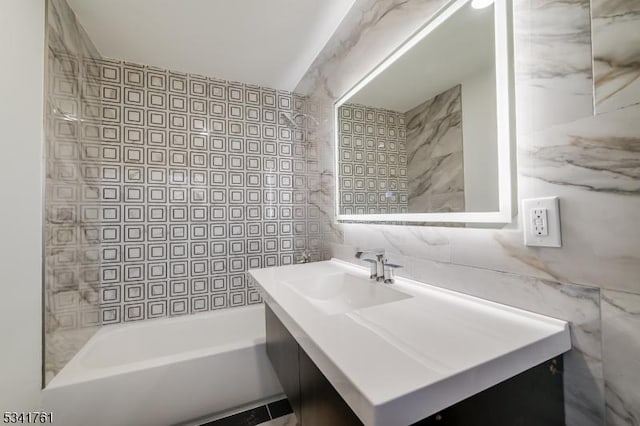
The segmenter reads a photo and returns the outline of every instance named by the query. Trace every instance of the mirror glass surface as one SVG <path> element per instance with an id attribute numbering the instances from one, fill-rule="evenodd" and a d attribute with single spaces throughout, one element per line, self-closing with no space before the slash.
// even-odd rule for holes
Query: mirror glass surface
<path id="1" fill-rule="evenodd" d="M 499 151 L 504 148 L 499 143 L 499 117 L 498 98 L 502 93 L 497 86 L 509 84 L 500 80 L 497 68 L 506 63 L 497 57 L 496 4 L 476 10 L 469 1 L 457 1 L 431 22 L 336 103 L 336 166 L 339 179 L 338 218 L 350 220 L 436 221 L 469 222 L 491 222 L 497 215 L 475 215 L 475 219 L 466 213 L 500 212 L 502 208 L 500 185 Z M 508 50 L 499 45 L 500 55 L 506 55 Z M 508 151 L 508 131 L 504 142 Z"/>

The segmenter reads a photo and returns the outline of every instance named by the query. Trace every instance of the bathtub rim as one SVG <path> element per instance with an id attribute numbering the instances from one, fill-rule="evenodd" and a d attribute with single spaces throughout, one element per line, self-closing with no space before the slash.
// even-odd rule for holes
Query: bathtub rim
<path id="1" fill-rule="evenodd" d="M 43 391 L 51 390 L 67 386 L 129 373 L 140 370 L 161 367 L 167 365 L 218 354 L 240 350 L 265 344 L 266 338 L 264 334 L 254 338 L 245 338 L 224 344 L 179 352 L 173 354 L 155 357 L 138 361 L 106 367 L 85 367 L 79 363 L 96 343 L 107 338 L 112 334 L 121 332 L 125 329 L 138 328 L 142 329 L 168 322 L 175 323 L 193 321 L 194 319 L 211 317 L 231 312 L 237 313 L 241 311 L 264 311 L 264 303 L 233 307 L 192 314 L 139 321 L 131 323 L 122 323 L 102 326 L 83 346 L 61 370 L 49 382 L 43 389 Z"/>

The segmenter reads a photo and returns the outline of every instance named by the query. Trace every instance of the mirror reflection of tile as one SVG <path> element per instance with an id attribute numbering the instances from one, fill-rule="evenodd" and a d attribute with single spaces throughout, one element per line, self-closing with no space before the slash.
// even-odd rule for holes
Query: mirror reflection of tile
<path id="1" fill-rule="evenodd" d="M 350 103 L 343 104 L 339 109 L 340 127 L 339 165 L 340 169 L 340 213 L 345 214 L 456 212 L 465 210 L 461 96 L 461 85 L 457 85 L 404 112 L 400 112 Z"/>

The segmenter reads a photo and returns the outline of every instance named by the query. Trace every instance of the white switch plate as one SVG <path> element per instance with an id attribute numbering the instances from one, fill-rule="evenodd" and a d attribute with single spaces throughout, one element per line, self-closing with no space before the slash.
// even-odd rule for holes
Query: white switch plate
<path id="1" fill-rule="evenodd" d="M 522 210 L 524 217 L 523 223 L 524 231 L 524 241 L 526 246 L 557 247 L 561 247 L 561 229 L 560 224 L 559 201 L 558 197 L 545 197 L 547 198 L 526 199 L 522 200 Z"/>

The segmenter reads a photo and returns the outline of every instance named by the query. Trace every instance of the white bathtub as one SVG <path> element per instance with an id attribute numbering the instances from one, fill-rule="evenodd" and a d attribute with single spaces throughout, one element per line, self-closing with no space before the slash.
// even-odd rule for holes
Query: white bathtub
<path id="1" fill-rule="evenodd" d="M 171 425 L 214 414 L 225 412 L 282 395 L 282 390 L 266 356 L 265 341 L 264 309 L 262 305 L 250 306 L 181 317 L 102 327 L 43 391 L 43 404 L 46 411 L 53 411 L 54 423 L 66 426 L 156 426 Z"/>

